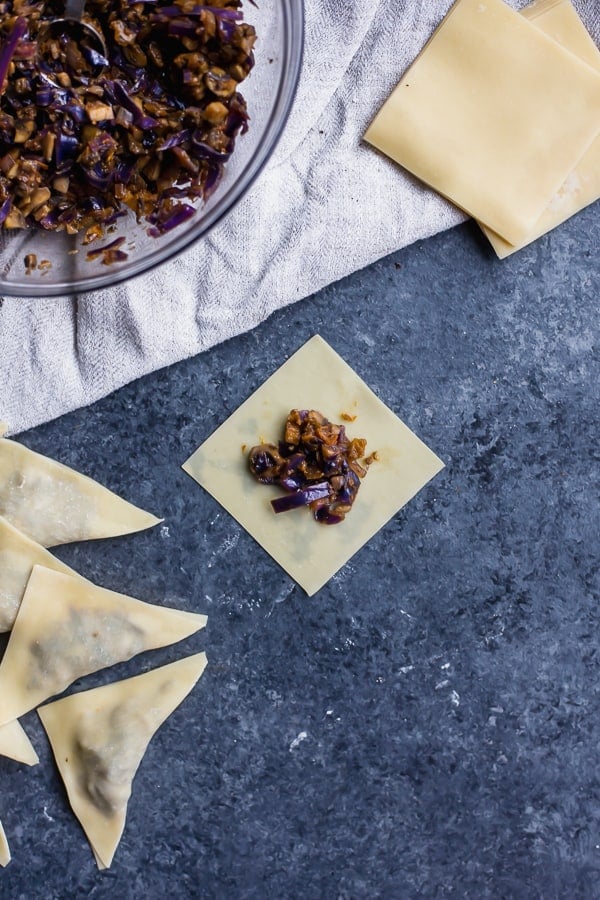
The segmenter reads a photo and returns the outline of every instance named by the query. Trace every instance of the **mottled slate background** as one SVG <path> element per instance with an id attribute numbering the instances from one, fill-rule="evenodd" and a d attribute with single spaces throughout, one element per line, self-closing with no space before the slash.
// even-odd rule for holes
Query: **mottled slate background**
<path id="1" fill-rule="evenodd" d="M 77 467 L 166 518 L 152 533 L 60 549 L 60 557 L 103 585 L 149 599 L 209 613 L 208 629 L 186 642 L 86 679 L 75 687 L 94 686 L 205 647 L 211 664 L 196 690 L 155 737 L 136 777 L 125 834 L 110 872 L 98 873 L 84 835 L 70 811 L 36 714 L 23 720 L 43 760 L 35 770 L 0 762 L 0 809 L 15 859 L 0 875 L 1 898 L 248 898 L 525 898 L 599 898 L 600 864 L 598 482 L 599 443 L 598 272 L 600 221 L 597 205 L 510 260 L 497 262 L 472 224 L 418 243 L 278 314 L 254 331 L 182 364 L 143 379 L 95 405 L 21 436 L 27 444 Z M 285 357 L 318 331 L 445 461 L 448 467 L 312 600 L 180 469 L 179 464 Z"/>

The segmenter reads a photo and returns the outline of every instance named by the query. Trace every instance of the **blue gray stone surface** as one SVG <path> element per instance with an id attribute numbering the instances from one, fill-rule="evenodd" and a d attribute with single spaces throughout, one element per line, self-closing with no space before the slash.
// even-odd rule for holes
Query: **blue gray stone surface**
<path id="1" fill-rule="evenodd" d="M 597 205 L 505 263 L 497 262 L 472 224 L 414 245 L 282 312 L 252 332 L 135 383 L 94 405 L 21 436 L 28 445 L 71 464 L 166 518 L 150 533 L 58 549 L 61 558 L 106 587 L 209 614 L 208 629 L 181 645 L 152 653 L 81 681 L 74 690 L 133 674 L 199 649 L 207 649 L 210 666 L 194 692 L 156 735 L 136 777 L 125 833 L 110 872 L 98 873 L 85 837 L 71 812 L 37 716 L 23 720 L 43 760 L 35 770 L 0 760 L 0 809 L 15 859 L 0 875 L 1 898 L 200 898 L 226 900 L 397 898 L 595 898 L 600 896 L 599 516 L 598 261 L 600 218 Z M 195 447 L 301 343 L 319 331 L 394 410 L 444 459 L 448 467 L 311 600 L 179 466 Z"/>

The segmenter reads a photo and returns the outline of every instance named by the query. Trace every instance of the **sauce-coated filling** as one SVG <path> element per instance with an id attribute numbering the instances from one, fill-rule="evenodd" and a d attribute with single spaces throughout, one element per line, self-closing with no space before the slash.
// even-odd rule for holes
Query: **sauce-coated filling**
<path id="1" fill-rule="evenodd" d="M 243 21 L 238 0 L 214 0 L 211 6 L 200 0 L 88 0 L 83 16 L 105 40 L 106 58 L 73 22 L 50 28 L 48 23 L 62 12 L 58 6 L 25 0 L 0 1 L 0 223 L 6 230 L 34 226 L 50 231 L 85 232 L 84 243 L 98 239 L 127 207 L 148 224 L 151 236 L 160 236 L 193 216 L 195 199 L 206 199 L 216 186 L 240 132 L 246 131 L 248 119 L 245 101 L 237 89 L 253 66 L 254 28 Z"/>
<path id="2" fill-rule="evenodd" d="M 271 501 L 274 511 L 278 513 L 307 505 L 318 522 L 325 524 L 339 524 L 351 510 L 360 486 L 360 479 L 366 475 L 369 464 L 378 457 L 374 453 L 365 460 L 366 440 L 362 438 L 348 438 L 344 425 L 333 424 L 319 412 L 312 410 L 294 410 L 290 412 L 285 423 L 283 439 L 277 445 L 268 443 L 255 446 L 249 452 L 250 471 L 260 483 L 278 485 L 287 492 L 286 496 Z"/>

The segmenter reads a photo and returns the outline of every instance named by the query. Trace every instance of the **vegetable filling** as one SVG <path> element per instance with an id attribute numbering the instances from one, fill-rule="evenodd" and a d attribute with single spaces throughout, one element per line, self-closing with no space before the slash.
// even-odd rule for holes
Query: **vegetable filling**
<path id="1" fill-rule="evenodd" d="M 333 424 L 316 410 L 292 410 L 286 420 L 283 439 L 277 445 L 265 443 L 253 447 L 248 454 L 250 471 L 261 484 L 274 484 L 284 489 L 288 494 L 270 502 L 276 514 L 307 505 L 317 522 L 328 525 L 339 524 L 350 511 L 368 467 L 377 457 L 376 452 L 364 459 L 367 441 L 361 438 L 348 439 L 344 425 Z"/>
<path id="2" fill-rule="evenodd" d="M 253 67 L 254 28 L 243 21 L 238 0 L 213 0 L 213 6 L 191 0 L 88 0 L 84 18 L 103 38 L 107 48 L 106 59 L 74 22 L 62 23 L 63 31 L 49 24 L 63 13 L 58 5 L 15 0 L 0 1 L 0 223 L 6 230 L 31 226 L 74 234 L 84 231 L 87 243 L 101 236 L 127 208 L 148 225 L 148 234 L 157 237 L 184 223 L 194 213 L 193 200 L 206 200 L 216 187 L 239 134 L 248 130 L 248 112 L 238 87 Z"/>

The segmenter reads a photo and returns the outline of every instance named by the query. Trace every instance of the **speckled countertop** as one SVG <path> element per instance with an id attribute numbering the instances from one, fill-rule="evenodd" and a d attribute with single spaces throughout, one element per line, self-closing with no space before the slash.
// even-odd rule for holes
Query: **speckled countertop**
<path id="1" fill-rule="evenodd" d="M 69 806 L 36 714 L 23 719 L 43 762 L 32 770 L 3 759 L 0 766 L 0 811 L 15 859 L 0 875 L 2 900 L 41 898 L 290 898 L 340 900 L 359 898 L 595 898 L 600 896 L 600 659 L 598 449 L 600 445 L 598 323 L 600 220 L 598 205 L 504 263 L 497 262 L 471 224 L 414 245 L 280 313 L 253 331 L 184 363 L 144 378 L 94 405 L 21 436 L 28 445 L 71 464 L 166 518 L 149 534 L 58 549 L 61 558 L 106 587 L 208 613 L 208 629 L 181 645 L 152 653 L 82 681 L 75 690 L 136 673 L 198 649 L 206 649 L 211 664 L 192 695 L 155 736 L 136 777 L 125 833 L 111 871 L 100 874 Z M 447 468 L 310 600 L 215 502 L 182 472 L 179 466 L 194 448 L 303 341 L 318 331 L 447 464 Z"/>

